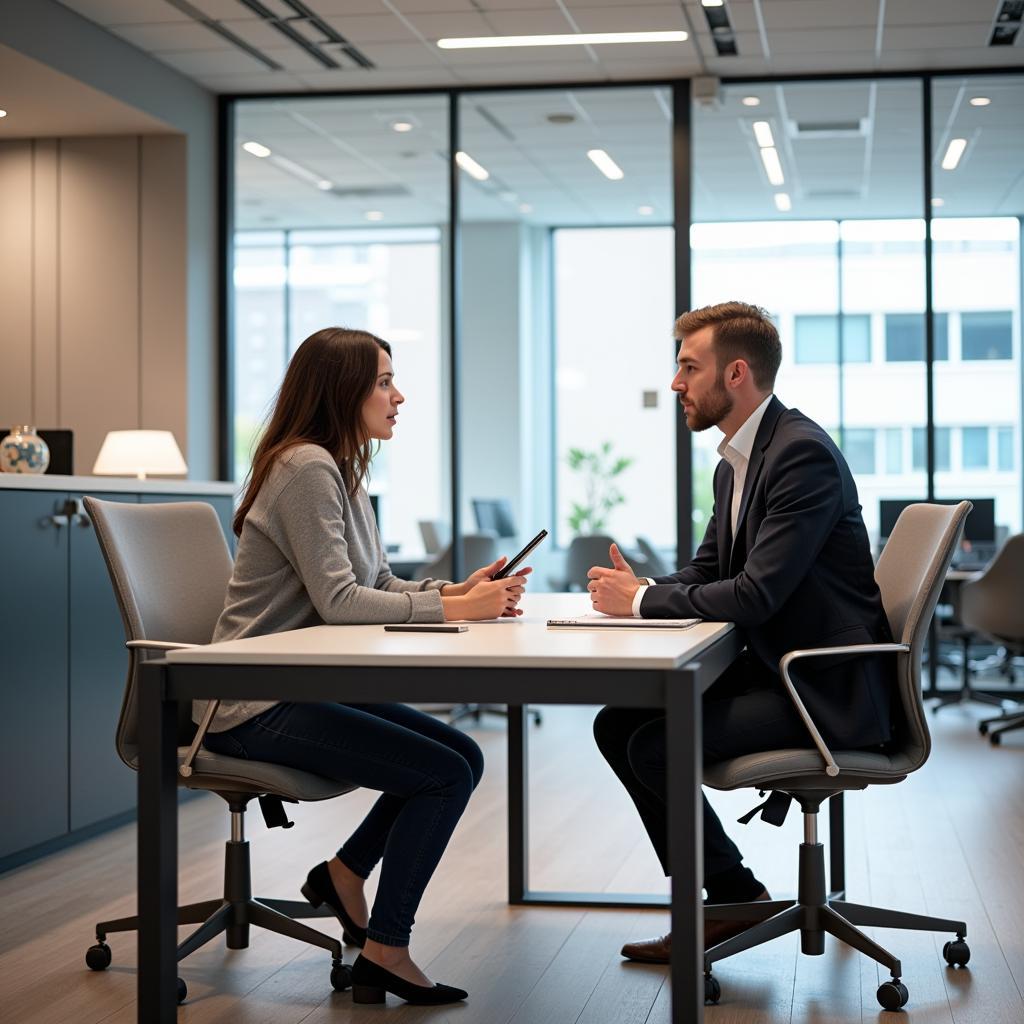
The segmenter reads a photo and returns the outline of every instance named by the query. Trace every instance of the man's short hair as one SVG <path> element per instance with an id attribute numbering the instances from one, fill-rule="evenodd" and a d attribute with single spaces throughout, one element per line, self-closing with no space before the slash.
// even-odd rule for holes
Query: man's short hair
<path id="1" fill-rule="evenodd" d="M 757 306 L 738 301 L 729 301 L 685 312 L 675 322 L 673 334 L 680 342 L 686 336 L 706 327 L 713 327 L 713 342 L 719 368 L 736 359 L 743 359 L 748 363 L 755 383 L 760 390 L 772 391 L 781 360 L 782 353 L 778 330 L 765 310 Z"/>

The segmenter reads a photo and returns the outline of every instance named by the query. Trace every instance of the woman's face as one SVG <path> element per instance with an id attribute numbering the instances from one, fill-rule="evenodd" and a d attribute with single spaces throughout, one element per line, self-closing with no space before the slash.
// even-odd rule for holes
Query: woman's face
<path id="1" fill-rule="evenodd" d="M 366 440 L 389 440 L 393 435 L 399 405 L 405 401 L 404 397 L 394 384 L 394 373 L 391 359 L 383 349 L 379 349 L 377 375 L 372 393 L 366 400 L 362 408 L 362 417 Z"/>

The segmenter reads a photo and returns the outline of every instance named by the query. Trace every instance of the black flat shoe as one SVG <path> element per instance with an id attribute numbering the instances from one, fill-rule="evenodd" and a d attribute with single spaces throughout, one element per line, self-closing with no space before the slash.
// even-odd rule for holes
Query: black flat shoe
<path id="1" fill-rule="evenodd" d="M 344 907 L 331 880 L 327 863 L 322 861 L 310 871 L 305 882 L 301 888 L 301 893 L 314 908 L 318 908 L 325 903 L 331 908 L 343 926 L 343 943 L 361 948 L 365 945 L 367 936 L 366 928 L 357 926 Z"/>
<path id="2" fill-rule="evenodd" d="M 361 1004 L 384 1003 L 389 992 L 411 1004 L 426 1005 L 446 1004 L 464 1000 L 469 996 L 465 990 L 442 984 L 430 986 L 417 986 L 401 978 L 362 956 L 358 956 L 352 968 L 352 984 L 353 1002 Z"/>

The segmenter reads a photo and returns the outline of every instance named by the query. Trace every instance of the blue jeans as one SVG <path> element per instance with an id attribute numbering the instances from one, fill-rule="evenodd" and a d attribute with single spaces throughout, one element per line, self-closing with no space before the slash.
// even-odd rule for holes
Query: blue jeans
<path id="1" fill-rule="evenodd" d="M 280 764 L 383 793 L 357 829 L 337 853 L 340 861 L 365 880 L 379 861 L 383 860 L 379 885 L 369 921 L 368 938 L 389 946 L 408 946 L 416 911 L 426 886 L 483 771 L 483 755 L 471 737 L 413 708 L 395 703 L 368 704 L 296 703 L 282 703 L 231 729 L 207 735 L 203 744 L 214 753 Z"/>

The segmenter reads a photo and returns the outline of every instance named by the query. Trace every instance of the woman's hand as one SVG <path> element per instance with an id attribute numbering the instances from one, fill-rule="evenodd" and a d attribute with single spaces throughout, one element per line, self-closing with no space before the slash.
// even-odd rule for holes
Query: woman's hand
<path id="1" fill-rule="evenodd" d="M 505 556 L 501 556 L 494 562 L 475 571 L 463 582 L 449 584 L 442 588 L 442 596 L 454 596 L 459 597 L 467 595 L 478 583 L 489 580 L 503 567 L 507 560 Z"/>
<path id="2" fill-rule="evenodd" d="M 529 569 L 500 580 L 480 579 L 464 594 L 453 596 L 448 588 L 442 591 L 442 602 L 446 620 L 458 619 L 481 620 L 522 615 L 517 606 L 525 588 L 525 577 Z M 499 566 L 492 571 L 498 571 Z"/>

